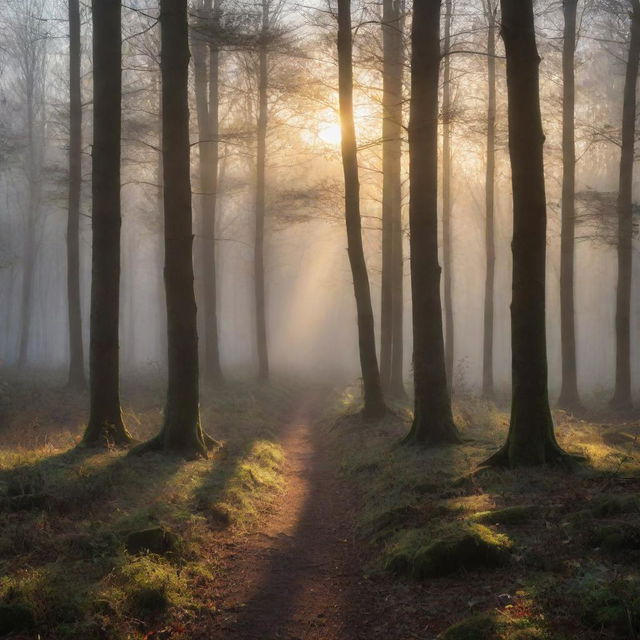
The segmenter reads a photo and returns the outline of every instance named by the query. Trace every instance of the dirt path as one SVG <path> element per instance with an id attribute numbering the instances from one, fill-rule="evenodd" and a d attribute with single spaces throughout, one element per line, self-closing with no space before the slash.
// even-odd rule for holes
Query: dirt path
<path id="1" fill-rule="evenodd" d="M 357 554 L 354 546 L 348 497 L 325 448 L 319 445 L 320 434 L 312 429 L 313 408 L 309 402 L 303 402 L 285 427 L 282 436 L 287 459 L 286 488 L 273 513 L 267 516 L 257 532 L 225 543 L 219 559 L 224 572 L 217 598 L 218 610 L 207 633 L 209 638 L 233 638 L 269 640 L 339 640 L 361 637 L 350 630 L 354 599 L 362 584 Z"/>

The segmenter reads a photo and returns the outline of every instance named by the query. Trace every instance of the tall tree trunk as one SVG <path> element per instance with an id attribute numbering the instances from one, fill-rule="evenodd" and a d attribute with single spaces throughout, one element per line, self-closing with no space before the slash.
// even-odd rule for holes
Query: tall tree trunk
<path id="1" fill-rule="evenodd" d="M 121 219 L 120 178 L 121 166 L 121 4 L 119 0 L 93 0 L 93 58 L 94 80 L 93 114 L 92 193 L 93 202 L 92 217 L 92 268 L 90 360 L 90 416 L 84 439 L 85 444 L 105 446 L 110 444 L 125 445 L 132 440 L 122 420 L 119 390 L 119 338 Z"/>
<path id="2" fill-rule="evenodd" d="M 577 0 L 563 0 L 564 20 L 563 65 L 563 129 L 562 142 L 563 164 L 562 203 L 560 282 L 562 369 L 562 384 L 559 405 L 566 409 L 579 409 L 580 403 L 577 383 L 576 345 L 574 299 L 575 223 L 575 172 L 576 164 L 575 141 L 575 65 Z"/>
<path id="3" fill-rule="evenodd" d="M 356 137 L 353 106 L 353 74 L 351 18 L 351 7 L 350 0 L 338 0 L 338 44 L 339 96 L 342 133 L 341 147 L 345 186 L 345 212 L 349 260 L 352 273 L 357 312 L 360 360 L 364 391 L 363 417 L 373 420 L 381 418 L 386 412 L 380 379 L 376 351 L 374 323 L 369 280 L 363 246 L 360 207 L 360 192 Z"/>
<path id="4" fill-rule="evenodd" d="M 212 25 L 212 20 L 215 16 L 210 7 L 199 10 L 198 23 L 192 33 L 192 46 L 194 61 L 197 116 L 200 141 L 199 146 L 200 187 L 202 208 L 201 213 L 202 226 L 201 231 L 203 282 L 204 350 L 204 377 L 207 382 L 218 380 L 222 377 L 219 352 L 215 247 L 215 223 L 217 196 L 218 166 L 218 60 L 219 54 L 217 44 L 211 40 L 207 46 L 207 38 L 202 29 L 204 25 Z"/>
<path id="5" fill-rule="evenodd" d="M 483 340 L 483 378 L 482 387 L 483 397 L 487 399 L 494 399 L 494 389 L 493 354 L 495 267 L 495 139 L 496 119 L 496 11 L 497 5 L 492 4 L 494 0 L 490 0 L 485 7 L 488 23 L 488 42 L 487 47 L 488 79 L 487 139 L 486 148 L 485 207 L 485 251 L 486 261 Z"/>
<path id="6" fill-rule="evenodd" d="M 165 265 L 164 270 L 168 327 L 168 385 L 164 424 L 159 435 L 136 449 L 135 454 L 157 449 L 187 458 L 207 457 L 207 449 L 212 440 L 202 432 L 199 410 L 199 381 L 197 315 L 194 289 L 192 215 L 192 198 L 191 194 L 188 85 L 189 50 L 187 12 L 187 0 L 160 0 L 162 103 L 163 123 L 162 134 L 165 236 Z"/>
<path id="7" fill-rule="evenodd" d="M 426 446 L 458 442 L 458 433 L 453 420 L 446 372 L 440 288 L 441 270 L 438 257 L 438 104 L 440 53 L 440 0 L 419 0 L 415 2 L 412 28 L 411 101 L 409 132 L 410 164 L 410 228 L 411 274 L 413 308 L 415 411 L 413 425 L 405 441 Z"/>
<path id="8" fill-rule="evenodd" d="M 81 189 L 82 185 L 82 111 L 81 88 L 81 33 L 79 0 L 69 0 L 68 5 L 69 26 L 70 120 L 69 177 L 67 241 L 67 280 L 70 359 L 69 363 L 68 382 L 69 387 L 80 390 L 85 388 L 86 382 L 85 378 L 81 313 L 79 229 Z"/>
<path id="9" fill-rule="evenodd" d="M 453 286 L 452 259 L 452 241 L 451 224 L 452 210 L 451 187 L 451 166 L 452 162 L 451 147 L 451 126 L 452 122 L 450 53 L 451 45 L 452 0 L 446 0 L 445 7 L 443 65 L 443 102 L 442 106 L 443 128 L 443 164 L 442 168 L 443 190 L 442 200 L 443 204 L 443 247 L 444 287 L 445 347 L 445 359 L 448 383 L 450 389 L 452 385 L 454 363 L 454 329 L 452 292 Z"/>
<path id="10" fill-rule="evenodd" d="M 512 171 L 513 211 L 513 273 L 511 315 L 512 347 L 512 404 L 509 434 L 504 447 L 487 462 L 491 464 L 512 466 L 539 465 L 557 462 L 566 456 L 555 440 L 554 427 L 548 400 L 545 304 L 546 254 L 546 224 L 547 220 L 543 157 L 544 136 L 540 109 L 539 88 L 539 61 L 534 28 L 533 0 L 501 0 L 502 14 L 502 35 L 506 48 L 509 127 L 509 147 Z"/>
<path id="11" fill-rule="evenodd" d="M 268 59 L 267 42 L 269 30 L 269 0 L 262 0 L 262 28 L 259 47 L 259 61 L 258 94 L 259 104 L 257 130 L 257 155 L 256 198 L 254 264 L 255 307 L 256 315 L 256 333 L 258 360 L 258 374 L 260 380 L 265 381 L 269 379 L 269 363 L 267 338 L 264 259 L 266 199 L 266 146 L 268 107 Z"/>
<path id="12" fill-rule="evenodd" d="M 384 53 L 383 84 L 383 202 L 382 212 L 383 228 L 381 311 L 381 353 L 380 372 L 383 389 L 397 398 L 405 396 L 403 381 L 403 253 L 402 230 L 402 116 L 404 56 L 403 44 L 404 19 L 402 2 L 398 0 L 383 0 L 382 32 Z"/>
<path id="13" fill-rule="evenodd" d="M 630 334 L 632 271 L 633 199 L 633 176 L 635 145 L 636 96 L 640 54 L 640 2 L 636 0 L 629 0 L 632 9 L 631 18 L 631 33 L 626 72 L 622 120 L 622 147 L 620 165 L 618 203 L 618 274 L 616 316 L 616 366 L 615 389 L 610 405 L 620 410 L 629 410 L 632 405 L 631 389 Z"/>
<path id="14" fill-rule="evenodd" d="M 36 256 L 36 239 L 35 234 L 36 220 L 40 205 L 41 175 L 41 150 L 37 147 L 42 143 L 41 139 L 36 140 L 36 100 L 40 100 L 36 90 L 37 79 L 35 70 L 28 64 L 33 61 L 30 57 L 25 65 L 24 78 L 26 97 L 27 157 L 27 171 L 28 193 L 27 218 L 23 248 L 23 273 L 21 297 L 21 319 L 18 363 L 19 369 L 27 365 L 29 343 L 32 329 L 32 295 Z"/>

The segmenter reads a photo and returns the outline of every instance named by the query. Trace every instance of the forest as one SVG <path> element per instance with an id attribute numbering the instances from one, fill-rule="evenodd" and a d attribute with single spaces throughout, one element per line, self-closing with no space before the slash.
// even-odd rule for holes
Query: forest
<path id="1" fill-rule="evenodd" d="M 0 0 L 0 636 L 20 640 L 604 640 L 640 638 L 640 255 L 638 80 L 640 69 L 640 0 Z"/>

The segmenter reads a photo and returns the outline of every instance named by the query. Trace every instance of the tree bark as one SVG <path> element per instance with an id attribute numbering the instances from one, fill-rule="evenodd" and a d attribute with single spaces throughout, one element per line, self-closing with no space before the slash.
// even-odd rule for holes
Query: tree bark
<path id="1" fill-rule="evenodd" d="M 203 282 L 204 349 L 204 361 L 203 365 L 205 381 L 211 382 L 222 379 L 218 332 L 215 233 L 215 225 L 218 179 L 218 112 L 219 106 L 218 67 L 219 53 L 217 44 L 209 38 L 209 43 L 202 30 L 202 26 L 207 23 L 213 26 L 216 14 L 209 6 L 200 10 L 198 14 L 199 30 L 197 24 L 192 33 L 192 48 L 194 61 L 196 102 L 199 137 L 199 165 L 201 200 L 201 235 Z"/>
<path id="2" fill-rule="evenodd" d="M 563 164 L 561 240 L 560 288 L 561 318 L 562 384 L 558 403 L 561 407 L 571 410 L 580 409 L 580 402 L 577 384 L 576 346 L 574 297 L 575 229 L 575 174 L 576 164 L 575 141 L 575 65 L 577 0 L 563 0 L 564 22 L 563 63 L 563 125 L 562 142 Z"/>
<path id="3" fill-rule="evenodd" d="M 443 58 L 443 102 L 442 107 L 443 129 L 443 164 L 442 169 L 443 191 L 442 199 L 443 203 L 443 248 L 442 252 L 444 277 L 443 287 L 444 299 L 445 334 L 445 359 L 448 383 L 451 390 L 453 380 L 455 335 L 454 335 L 453 304 L 452 242 L 451 231 L 452 206 L 451 189 L 451 127 L 452 123 L 450 51 L 451 45 L 452 0 L 445 0 L 445 7 Z"/>
<path id="4" fill-rule="evenodd" d="M 485 197 L 485 250 L 486 264 L 484 310 L 483 345 L 483 376 L 482 389 L 483 397 L 490 400 L 494 398 L 494 363 L 493 359 L 494 341 L 494 311 L 495 265 L 496 258 L 495 245 L 495 141 L 496 119 L 496 12 L 497 6 L 490 0 L 486 6 L 488 25 L 487 63 L 488 67 L 488 92 Z"/>
<path id="5" fill-rule="evenodd" d="M 86 387 L 82 333 L 80 279 L 80 259 L 79 236 L 80 205 L 82 181 L 82 110 L 81 87 L 81 34 L 79 0 L 69 0 L 68 5 L 69 26 L 70 120 L 69 177 L 67 241 L 67 280 L 70 359 L 68 377 L 68 387 L 81 390 Z"/>
<path id="6" fill-rule="evenodd" d="M 616 365 L 615 388 L 611 404 L 615 409 L 625 411 L 630 410 L 632 406 L 631 386 L 630 337 L 632 269 L 633 203 L 633 176 L 635 145 L 635 133 L 637 80 L 640 60 L 640 2 L 636 0 L 629 0 L 632 9 L 631 16 L 631 32 L 625 80 L 622 122 L 622 145 L 619 176 L 618 211 L 618 244 L 617 248 L 618 266 L 618 276 L 616 310 Z"/>
<path id="7" fill-rule="evenodd" d="M 383 223 L 382 246 L 381 333 L 380 375 L 383 388 L 389 394 L 400 398 L 405 397 L 403 378 L 403 268 L 402 215 L 402 125 L 404 53 L 403 47 L 404 9 L 400 0 L 383 0 L 382 32 L 383 37 L 383 192 L 382 219 Z"/>
<path id="8" fill-rule="evenodd" d="M 352 273 L 357 312 L 360 360 L 364 391 L 363 417 L 373 420 L 380 419 L 386 412 L 380 379 L 376 351 L 374 323 L 369 281 L 363 245 L 359 195 L 360 190 L 355 127 L 353 105 L 353 74 L 351 16 L 351 7 L 350 0 L 338 0 L 338 39 L 339 95 L 342 134 L 341 147 L 345 186 L 345 213 L 349 259 Z"/>
<path id="9" fill-rule="evenodd" d="M 162 98 L 163 127 L 162 132 L 164 201 L 165 257 L 164 275 L 167 306 L 168 338 L 168 385 L 164 424 L 159 436 L 135 449 L 135 453 L 159 450 L 188 458 L 207 457 L 207 450 L 212 441 L 202 430 L 199 411 L 199 379 L 197 313 L 194 289 L 192 211 L 192 197 L 191 193 L 188 86 L 189 49 L 187 15 L 187 0 L 160 0 Z"/>
<path id="10" fill-rule="evenodd" d="M 120 173 L 121 151 L 121 5 L 119 0 L 93 0 L 93 57 L 94 79 L 93 114 L 92 187 L 93 208 L 92 213 L 92 267 L 90 365 L 90 416 L 84 439 L 85 444 L 102 446 L 128 444 L 131 438 L 122 420 L 119 390 L 119 331 L 121 227 Z"/>
<path id="11" fill-rule="evenodd" d="M 539 61 L 534 28 L 533 0 L 501 0 L 502 14 L 502 35 L 506 50 L 509 127 L 509 147 L 512 171 L 513 211 L 513 272 L 511 318 L 512 342 L 512 404 L 509 434 L 505 446 L 486 463 L 514 467 L 555 463 L 567 457 L 557 444 L 548 400 L 545 305 L 546 255 L 546 200 L 543 158 L 544 136 L 540 109 L 539 88 Z"/>
<path id="12" fill-rule="evenodd" d="M 266 320 L 266 305 L 264 259 L 266 200 L 266 141 L 268 121 L 268 59 L 267 42 L 269 30 L 269 0 L 262 0 L 262 27 L 259 46 L 259 59 L 258 96 L 259 102 L 257 128 L 256 206 L 255 226 L 254 265 L 254 276 L 256 323 L 256 339 L 258 359 L 258 376 L 261 381 L 267 381 L 269 377 L 269 363 Z"/>
<path id="13" fill-rule="evenodd" d="M 440 55 L 440 0 L 418 0 L 414 5 L 412 37 L 411 88 L 412 94 L 409 131 L 410 165 L 410 229 L 411 275 L 413 308 L 415 413 L 412 428 L 405 441 L 427 446 L 458 442 L 458 433 L 453 420 L 446 372 L 440 289 L 441 270 L 438 257 L 438 102 Z"/>

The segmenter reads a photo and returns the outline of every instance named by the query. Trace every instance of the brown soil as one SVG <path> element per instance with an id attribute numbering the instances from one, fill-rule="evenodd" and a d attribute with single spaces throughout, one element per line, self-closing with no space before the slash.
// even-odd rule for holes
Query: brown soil
<path id="1" fill-rule="evenodd" d="M 398 639 L 418 637 L 412 634 L 404 635 L 397 619 L 393 623 L 384 620 L 384 609 L 392 605 L 388 601 L 380 607 L 377 603 L 385 589 L 363 577 L 360 554 L 353 533 L 353 497 L 342 481 L 327 447 L 322 445 L 323 433 L 311 425 L 314 412 L 308 401 L 300 406 L 284 429 L 282 439 L 286 455 L 285 489 L 273 510 L 253 533 L 238 537 L 231 536 L 218 546 L 216 562 L 222 570 L 216 592 L 211 594 L 211 602 L 215 609 L 201 633 L 190 638 L 240 638 L 246 640 L 344 640 L 378 637 Z M 388 635 L 389 626 L 395 631 Z"/>

